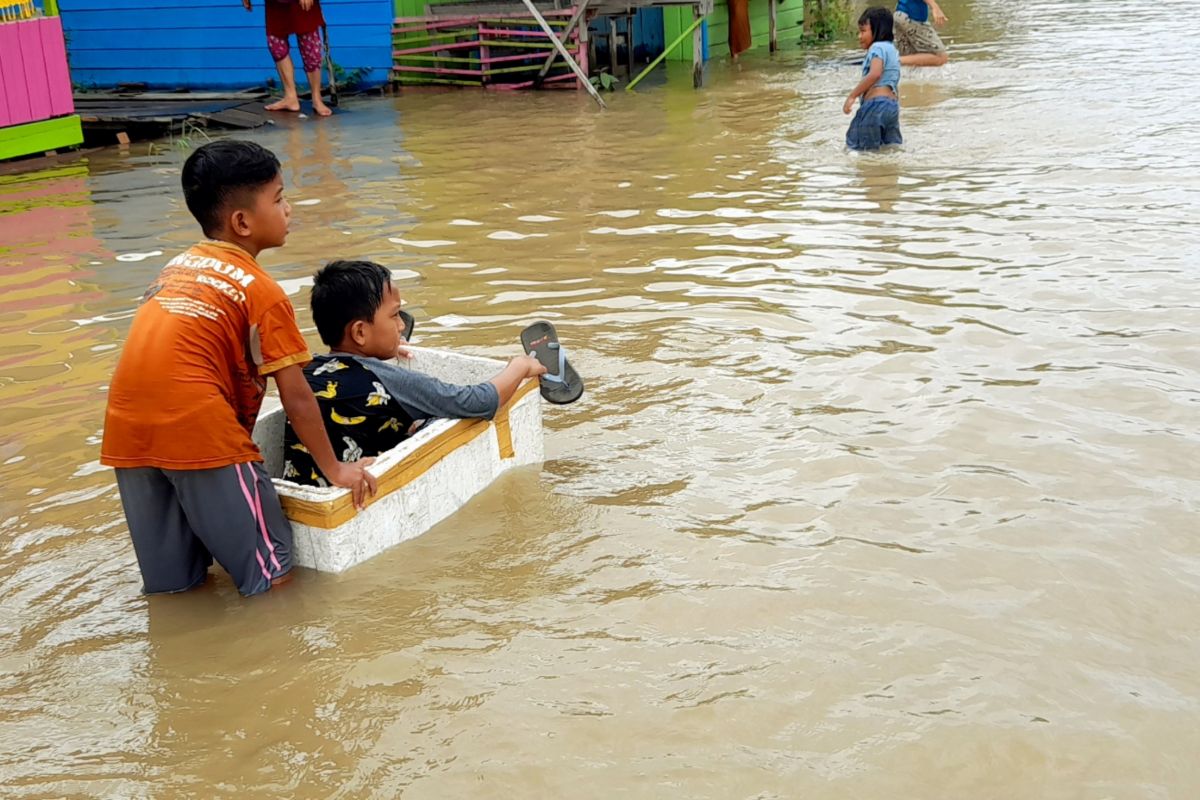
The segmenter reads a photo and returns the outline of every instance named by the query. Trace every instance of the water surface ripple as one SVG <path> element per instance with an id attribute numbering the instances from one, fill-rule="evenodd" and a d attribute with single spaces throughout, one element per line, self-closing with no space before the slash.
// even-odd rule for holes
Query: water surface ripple
<path id="1" fill-rule="evenodd" d="M 10 797 L 322 797 L 1189 798 L 1200 788 L 1200 670 L 1194 607 L 1200 580 L 1196 526 L 1199 297 L 1200 125 L 1182 87 L 1196 56 L 1184 3 L 946 1 L 951 66 L 903 74 L 903 151 L 862 157 L 843 152 L 841 100 L 857 76 L 845 46 L 712 64 L 702 93 L 680 71 L 598 114 L 575 95 L 428 93 L 354 102 L 332 121 L 288 120 L 252 135 L 282 157 L 296 217 L 289 245 L 263 259 L 294 297 L 311 343 L 318 343 L 305 307 L 307 276 L 330 257 L 372 257 L 390 265 L 419 319 L 420 343 L 495 356 L 515 354 L 519 329 L 536 317 L 555 321 L 590 389 L 583 403 L 547 410 L 547 463 L 509 474 L 433 532 L 340 577 L 305 572 L 285 591 L 242 602 L 223 576 L 189 596 L 143 599 L 111 474 L 97 463 L 105 388 L 140 292 L 169 256 L 197 236 L 177 191 L 182 152 L 104 151 L 50 171 L 0 177 L 0 520 L 0 784 Z"/>

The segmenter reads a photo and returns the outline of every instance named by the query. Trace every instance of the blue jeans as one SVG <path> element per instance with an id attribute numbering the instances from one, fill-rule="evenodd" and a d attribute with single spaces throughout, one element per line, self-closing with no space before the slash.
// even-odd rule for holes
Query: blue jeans
<path id="1" fill-rule="evenodd" d="M 887 97 L 877 97 L 861 104 L 846 134 L 846 143 L 849 148 L 856 150 L 874 150 L 886 145 L 903 143 L 899 125 L 899 106 L 897 100 Z"/>

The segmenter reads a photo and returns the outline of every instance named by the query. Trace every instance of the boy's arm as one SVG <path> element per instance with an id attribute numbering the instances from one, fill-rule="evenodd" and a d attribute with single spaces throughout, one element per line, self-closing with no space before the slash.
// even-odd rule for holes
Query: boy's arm
<path id="1" fill-rule="evenodd" d="M 468 386 L 449 384 L 427 375 L 374 359 L 365 360 L 367 365 L 406 412 L 415 419 L 440 417 L 447 418 L 493 418 L 499 407 L 508 401 L 525 378 L 544 374 L 545 368 L 535 359 L 528 356 L 521 356 L 514 359 L 499 373 L 487 382 Z"/>
<path id="2" fill-rule="evenodd" d="M 935 27 L 940 27 L 948 21 L 936 0 L 924 0 L 930 12 L 930 17 Z"/>
<path id="3" fill-rule="evenodd" d="M 546 373 L 547 369 L 533 356 L 525 355 L 512 358 L 506 367 L 489 381 L 496 388 L 499 398 L 498 405 L 502 406 L 511 399 L 522 382 L 527 378 L 532 378 Z"/>
<path id="4" fill-rule="evenodd" d="M 852 112 L 854 100 L 863 95 L 872 88 L 882 75 L 883 71 L 883 59 L 876 57 L 871 59 L 871 63 L 868 72 L 856 86 L 847 98 L 842 109 L 846 115 Z"/>
<path id="5" fill-rule="evenodd" d="M 318 404 L 300 366 L 292 364 L 273 373 L 283 407 L 292 426 L 300 440 L 309 451 L 321 472 L 332 485 L 351 488 L 355 506 L 361 510 L 366 499 L 376 493 L 376 479 L 364 468 L 375 460 L 370 458 L 351 463 L 341 462 L 336 458 L 323 421 Z"/>

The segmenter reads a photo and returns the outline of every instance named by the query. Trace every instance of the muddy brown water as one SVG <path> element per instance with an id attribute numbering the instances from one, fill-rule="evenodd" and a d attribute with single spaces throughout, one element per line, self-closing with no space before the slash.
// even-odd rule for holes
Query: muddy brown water
<path id="1" fill-rule="evenodd" d="M 329 257 L 372 257 L 391 266 L 418 317 L 419 343 L 493 356 L 515 354 L 520 327 L 539 316 L 555 321 L 590 389 L 580 404 L 546 410 L 546 464 L 508 474 L 434 531 L 339 577 L 303 572 L 286 590 L 243 602 L 219 572 L 205 589 L 176 598 L 144 599 L 110 472 L 97 464 L 105 390 L 138 296 L 169 255 L 197 237 L 177 190 L 182 151 L 102 150 L 73 165 L 0 179 L 0 789 L 4 797 L 231 797 L 1190 798 L 1200 789 L 1197 497 L 1200 129 L 1186 90 L 1195 57 L 1190 5 L 1068 1 L 1013 4 L 946 0 L 953 63 L 902 77 L 904 151 L 859 157 L 843 151 L 841 101 L 857 77 L 847 46 L 712 64 L 707 89 L 693 93 L 684 69 L 597 114 L 583 95 L 442 93 L 352 102 L 332 121 L 288 120 L 251 136 L 281 154 L 296 218 L 289 244 L 263 261 L 292 292 L 313 345 L 303 279 Z"/>

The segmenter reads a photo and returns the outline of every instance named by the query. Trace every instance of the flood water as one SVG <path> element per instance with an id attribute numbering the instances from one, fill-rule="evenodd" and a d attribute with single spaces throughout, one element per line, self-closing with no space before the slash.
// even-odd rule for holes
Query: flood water
<path id="1" fill-rule="evenodd" d="M 1187 84 L 1197 52 L 1185 3 L 945 1 L 952 64 L 903 74 L 902 151 L 860 156 L 844 152 L 842 100 L 857 79 L 849 45 L 710 65 L 706 89 L 694 93 L 686 67 L 594 111 L 585 95 L 438 93 L 349 101 L 333 120 L 289 120 L 249 135 L 281 156 L 295 215 L 289 244 L 262 259 L 291 293 L 314 348 L 303 278 L 330 257 L 370 257 L 391 266 L 418 320 L 418 343 L 499 357 L 518 353 L 518 331 L 536 317 L 554 320 L 589 388 L 581 403 L 546 409 L 546 464 L 510 473 L 433 531 L 340 576 L 303 572 L 283 590 L 245 601 L 218 570 L 206 588 L 183 596 L 144 598 L 111 473 L 97 464 L 106 386 L 140 293 L 169 257 L 199 236 L 177 191 L 184 150 L 143 144 L 0 180 L 0 796 L 47 797 L 1193 798 L 1200 788 L 1198 453 L 1200 289 L 1200 126 Z"/>

